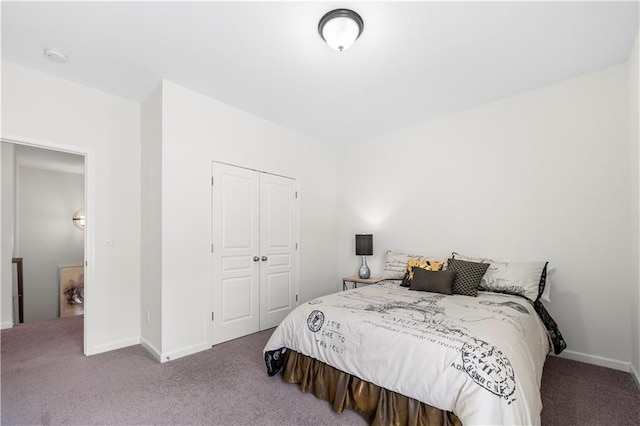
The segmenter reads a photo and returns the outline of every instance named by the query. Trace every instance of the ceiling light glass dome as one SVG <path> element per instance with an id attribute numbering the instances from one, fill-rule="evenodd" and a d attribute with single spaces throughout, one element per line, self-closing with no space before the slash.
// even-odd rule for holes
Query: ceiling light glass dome
<path id="1" fill-rule="evenodd" d="M 352 46 L 362 33 L 364 26 L 362 18 L 354 11 L 347 9 L 336 9 L 325 14 L 321 19 L 319 23 L 318 30 L 321 36 L 329 46 L 336 50 L 341 52 L 348 49 Z"/>

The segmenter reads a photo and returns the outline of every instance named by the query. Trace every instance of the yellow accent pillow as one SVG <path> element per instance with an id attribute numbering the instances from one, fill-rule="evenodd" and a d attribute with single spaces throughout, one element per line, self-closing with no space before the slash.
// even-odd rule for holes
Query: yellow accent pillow
<path id="1" fill-rule="evenodd" d="M 421 260 L 410 258 L 407 263 L 407 269 L 402 281 L 400 285 L 406 287 L 410 287 L 414 275 L 412 270 L 417 267 L 423 269 L 430 271 L 441 271 L 445 263 L 444 261 L 426 260 Z"/>

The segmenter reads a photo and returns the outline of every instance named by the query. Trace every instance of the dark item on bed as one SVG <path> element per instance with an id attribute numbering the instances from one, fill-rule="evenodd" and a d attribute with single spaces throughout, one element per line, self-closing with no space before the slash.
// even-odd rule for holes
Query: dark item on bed
<path id="1" fill-rule="evenodd" d="M 365 418 L 370 425 L 412 425 L 445 426 L 461 426 L 461 422 L 454 413 L 438 409 L 415 399 L 385 389 L 334 368 L 324 363 L 291 350 L 287 349 L 284 355 L 284 367 L 282 375 L 284 381 L 293 384 L 298 384 L 303 392 L 310 392 L 316 397 L 330 402 L 333 410 L 339 414 L 346 409 L 352 409 Z"/>
<path id="2" fill-rule="evenodd" d="M 264 356 L 267 368 L 267 372 L 269 377 L 276 375 L 282 368 L 284 364 L 284 353 L 286 352 L 285 348 L 275 350 L 271 351 L 267 351 Z"/>
<path id="3" fill-rule="evenodd" d="M 476 297 L 478 293 L 478 288 L 481 280 L 489 265 L 486 263 L 482 263 L 465 261 L 453 258 L 449 258 L 448 261 L 448 270 L 452 270 L 456 272 L 453 284 L 453 293 L 456 294 L 471 296 Z"/>
<path id="4" fill-rule="evenodd" d="M 414 276 L 410 286 L 410 290 L 424 291 L 450 295 L 453 295 L 453 283 L 457 272 L 452 270 L 438 271 L 431 271 L 419 268 L 414 268 Z"/>
<path id="5" fill-rule="evenodd" d="M 414 270 L 421 269 L 431 271 L 441 271 L 445 263 L 441 261 L 429 260 L 423 260 L 410 258 L 407 262 L 407 268 L 404 276 L 400 285 L 400 286 L 405 287 L 410 287 L 412 281 L 414 277 Z"/>
<path id="6" fill-rule="evenodd" d="M 565 349 L 566 349 L 567 345 L 554 319 L 550 315 L 540 300 L 536 300 L 533 304 L 535 310 L 538 315 L 543 323 L 550 337 L 553 344 L 555 354 L 558 355 Z"/>

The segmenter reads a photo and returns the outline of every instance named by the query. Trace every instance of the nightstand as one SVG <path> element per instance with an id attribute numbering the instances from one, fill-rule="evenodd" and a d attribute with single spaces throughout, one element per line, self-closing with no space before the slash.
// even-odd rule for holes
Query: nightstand
<path id="1" fill-rule="evenodd" d="M 378 283 L 381 279 L 378 277 L 373 277 L 366 279 L 359 278 L 357 275 L 347 277 L 343 278 L 343 291 L 349 289 L 347 282 L 352 282 L 352 288 L 357 288 L 359 284 L 368 284 L 366 285 Z"/>

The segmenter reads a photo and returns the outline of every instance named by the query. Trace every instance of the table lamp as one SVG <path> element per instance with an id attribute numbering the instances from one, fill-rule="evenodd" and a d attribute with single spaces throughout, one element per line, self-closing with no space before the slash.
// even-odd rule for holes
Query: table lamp
<path id="1" fill-rule="evenodd" d="M 367 265 L 365 256 L 372 255 L 373 253 L 373 238 L 372 234 L 355 234 L 356 255 L 362 256 L 362 263 L 358 272 L 358 276 L 362 279 L 366 279 L 370 277 L 370 271 Z"/>

